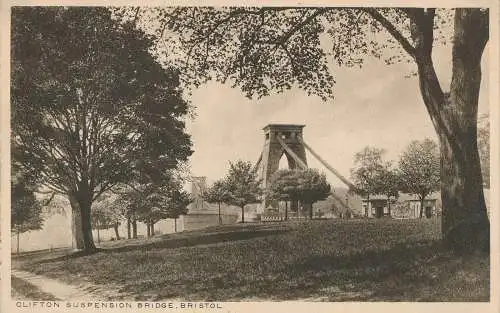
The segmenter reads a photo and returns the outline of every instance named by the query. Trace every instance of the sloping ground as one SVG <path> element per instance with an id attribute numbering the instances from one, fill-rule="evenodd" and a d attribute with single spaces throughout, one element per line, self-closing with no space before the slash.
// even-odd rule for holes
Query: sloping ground
<path id="1" fill-rule="evenodd" d="M 11 297 L 16 300 L 44 301 L 55 300 L 61 300 L 53 295 L 53 294 L 45 292 L 33 284 L 27 281 L 16 276 L 11 276 Z"/>
<path id="2" fill-rule="evenodd" d="M 120 242 L 99 253 L 88 256 L 64 256 L 53 259 L 44 259 L 40 256 L 22 260 L 12 260 L 15 267 L 73 283 L 84 280 L 104 288 L 113 288 L 117 295 L 115 299 L 142 300 L 164 300 L 169 299 L 235 301 L 249 300 L 368 301 L 489 301 L 489 258 L 478 256 L 463 258 L 449 253 L 439 245 L 439 219 L 420 220 L 331 220 L 267 224 L 231 225 L 173 235 L 165 235 L 150 241 Z"/>

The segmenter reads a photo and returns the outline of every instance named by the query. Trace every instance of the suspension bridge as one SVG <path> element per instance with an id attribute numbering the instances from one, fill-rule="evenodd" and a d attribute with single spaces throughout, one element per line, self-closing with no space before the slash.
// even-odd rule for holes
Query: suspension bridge
<path id="1" fill-rule="evenodd" d="M 307 151 L 314 157 L 328 170 L 347 186 L 351 192 L 356 190 L 355 186 L 326 161 L 309 145 L 304 141 L 303 134 L 303 129 L 306 125 L 288 124 L 269 124 L 263 128 L 265 139 L 265 144 L 257 161 L 254 166 L 258 173 L 263 185 L 263 189 L 269 185 L 271 177 L 279 168 L 279 163 L 283 155 L 285 155 L 290 169 L 308 169 L 306 151 Z M 352 209 L 344 199 L 332 190 L 331 195 L 345 210 L 354 213 Z M 260 208 L 262 214 L 271 203 L 266 199 L 264 199 Z M 296 203 L 292 203 L 292 209 L 298 205 Z"/>

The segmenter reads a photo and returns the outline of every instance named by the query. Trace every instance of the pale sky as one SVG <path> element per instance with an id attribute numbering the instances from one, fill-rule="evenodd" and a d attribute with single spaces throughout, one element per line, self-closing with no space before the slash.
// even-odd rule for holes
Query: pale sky
<path id="1" fill-rule="evenodd" d="M 410 141 L 423 139 L 427 137 L 436 139 L 434 130 L 420 94 L 417 77 L 405 78 L 412 68 L 406 64 L 386 65 L 382 60 L 368 59 L 362 69 L 335 68 L 334 75 L 337 82 L 335 88 L 335 99 L 324 103 L 319 97 L 308 96 L 301 90 L 293 89 L 283 94 L 269 96 L 259 100 L 248 100 L 239 89 L 233 89 L 229 86 L 211 82 L 194 91 L 190 99 L 196 107 L 197 117 L 188 123 L 188 130 L 192 137 L 195 151 L 190 160 L 191 172 L 193 176 L 207 176 L 208 182 L 221 178 L 227 173 L 229 161 L 242 160 L 256 162 L 263 147 L 264 141 L 263 127 L 270 123 L 292 123 L 305 124 L 304 139 L 310 146 L 343 175 L 349 178 L 354 154 L 368 145 L 387 149 L 387 160 L 397 160 L 399 155 Z M 449 46 L 435 49 L 434 59 L 443 90 L 448 91 L 451 78 L 451 51 Z M 483 75 L 479 107 L 480 115 L 489 112 L 488 103 L 488 75 Z M 326 173 L 332 186 L 344 186 L 341 182 L 326 170 L 312 155 L 307 154 L 309 167 L 317 168 Z M 483 73 L 486 73 L 488 46 L 483 59 Z"/>

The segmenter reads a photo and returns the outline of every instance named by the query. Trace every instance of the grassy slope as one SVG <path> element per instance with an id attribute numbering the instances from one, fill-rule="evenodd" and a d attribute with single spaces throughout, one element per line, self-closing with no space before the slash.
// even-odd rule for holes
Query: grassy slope
<path id="1" fill-rule="evenodd" d="M 74 283 L 77 276 L 97 284 L 111 284 L 121 286 L 119 291 L 123 298 L 133 300 L 158 300 L 176 298 L 187 300 L 283 300 L 302 299 L 332 301 L 489 301 L 489 259 L 476 256 L 465 258 L 457 257 L 443 250 L 436 241 L 439 236 L 439 220 L 327 220 L 278 224 L 236 225 L 200 231 L 158 237 L 153 242 L 143 241 L 113 243 L 108 249 L 94 255 L 79 257 L 61 257 L 51 260 L 26 259 L 13 262 L 23 269 L 65 280 L 69 283 Z"/>
<path id="2" fill-rule="evenodd" d="M 11 277 L 11 295 L 13 299 L 22 300 L 44 301 L 55 300 L 60 300 L 52 295 L 42 291 L 35 286 L 30 283 L 16 277 Z"/>

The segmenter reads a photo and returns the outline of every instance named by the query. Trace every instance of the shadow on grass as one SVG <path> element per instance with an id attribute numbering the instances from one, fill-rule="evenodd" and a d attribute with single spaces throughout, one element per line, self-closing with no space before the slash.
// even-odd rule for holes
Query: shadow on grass
<path id="1" fill-rule="evenodd" d="M 287 232 L 287 230 L 246 230 L 240 231 L 235 231 L 211 233 L 201 236 L 184 237 L 168 239 L 168 237 L 163 240 L 145 244 L 138 246 L 135 245 L 131 246 L 126 246 L 114 248 L 102 249 L 103 252 L 125 252 L 137 250 L 149 250 L 171 248 L 189 247 L 203 245 L 222 243 L 234 241 L 247 240 L 254 238 L 281 234 Z"/>
<path id="2" fill-rule="evenodd" d="M 162 239 L 150 243 L 144 242 L 141 244 L 134 244 L 110 248 L 98 248 L 95 253 L 117 253 L 133 251 L 144 251 L 160 249 L 171 249 L 213 244 L 224 243 L 235 241 L 247 240 L 255 238 L 282 234 L 290 230 L 284 229 L 274 229 L 258 230 L 250 229 L 240 230 L 234 230 L 225 232 L 209 233 L 201 235 L 172 238 L 169 238 L 169 235 L 165 235 L 161 237 Z M 54 262 L 77 258 L 89 255 L 90 254 L 82 250 L 57 257 L 34 261 L 38 264 L 41 264 Z"/>
<path id="3" fill-rule="evenodd" d="M 342 301 L 423 301 L 427 302 L 440 301 L 489 301 L 489 257 L 485 255 L 478 255 L 463 257 L 448 250 L 438 241 L 422 241 L 409 244 L 400 244 L 386 250 L 367 250 L 344 257 L 336 257 L 324 256 L 311 258 L 302 263 L 291 265 L 287 270 L 292 277 L 315 277 L 311 280 L 306 280 L 299 286 L 277 290 L 273 288 L 274 292 L 282 293 L 281 297 L 288 297 L 292 298 L 308 292 L 311 296 L 321 294 L 331 301 L 338 299 Z M 334 285 L 339 288 L 328 291 L 328 285 Z"/>
<path id="4" fill-rule="evenodd" d="M 457 279 L 468 265 L 463 264 L 477 263 L 477 259 L 464 260 L 443 248 L 439 242 L 425 241 L 405 245 L 401 244 L 386 250 L 368 250 L 345 256 L 325 256 L 309 258 L 303 262 L 290 264 L 271 273 L 249 273 L 242 278 L 229 275 L 210 275 L 202 281 L 194 281 L 188 277 L 176 281 L 156 282 L 151 281 L 140 284 L 130 284 L 125 290 L 131 288 L 141 295 L 141 289 L 153 291 L 155 301 L 177 297 L 184 298 L 188 301 L 242 301 L 251 297 L 281 301 L 285 300 L 304 299 L 311 301 L 482 301 L 489 301 L 489 281 L 488 270 L 484 268 L 469 268 L 470 273 L 476 281 Z M 483 255 L 484 265 L 489 263 Z M 135 300 L 144 300 L 139 295 Z M 154 288 L 147 284 L 155 284 Z"/>

